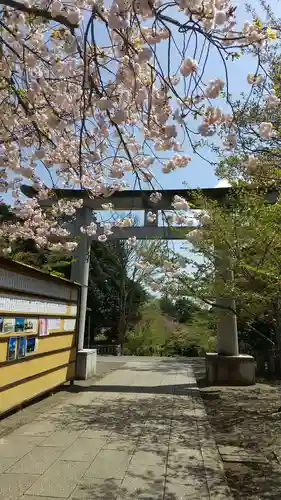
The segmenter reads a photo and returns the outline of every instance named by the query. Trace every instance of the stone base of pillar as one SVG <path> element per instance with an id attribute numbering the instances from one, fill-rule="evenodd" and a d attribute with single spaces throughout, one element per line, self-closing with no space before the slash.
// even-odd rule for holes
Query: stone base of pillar
<path id="1" fill-rule="evenodd" d="M 207 384 L 212 385 L 246 386 L 255 384 L 255 377 L 256 363 L 254 357 L 248 355 L 228 356 L 220 355 L 216 353 L 206 353 L 206 372 Z"/>
<path id="2" fill-rule="evenodd" d="M 78 351 L 77 355 L 76 372 L 76 379 L 81 380 L 86 380 L 92 377 L 96 374 L 97 354 L 97 349 L 84 349 Z"/>

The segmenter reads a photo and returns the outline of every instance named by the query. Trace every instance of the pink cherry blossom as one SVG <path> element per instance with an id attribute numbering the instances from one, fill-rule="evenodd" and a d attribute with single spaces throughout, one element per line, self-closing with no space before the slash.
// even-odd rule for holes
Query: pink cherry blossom
<path id="1" fill-rule="evenodd" d="M 261 85 L 264 81 L 264 77 L 262 75 L 248 74 L 247 79 L 248 83 L 252 85 Z"/>
<path id="2" fill-rule="evenodd" d="M 247 167 L 248 172 L 252 174 L 252 173 L 256 172 L 257 169 L 259 165 L 259 161 L 258 160 L 255 156 L 251 155 L 251 157 L 250 155 L 246 164 L 246 169 Z"/>
<path id="3" fill-rule="evenodd" d="M 187 201 L 184 198 L 177 195 L 175 195 L 172 203 L 172 207 L 176 210 L 187 210 L 189 209 L 189 205 Z"/>
<path id="4" fill-rule="evenodd" d="M 150 201 L 156 204 L 157 203 L 162 200 L 162 194 L 158 192 L 155 192 L 151 194 L 149 198 L 150 198 Z"/>
<path id="5" fill-rule="evenodd" d="M 281 101 L 280 102 L 280 98 L 277 97 L 274 88 L 270 93 L 265 99 L 266 107 L 270 109 L 273 109 L 279 106 Z"/>
<path id="6" fill-rule="evenodd" d="M 260 135 L 262 138 L 267 140 L 271 138 L 273 133 L 273 128 L 272 123 L 268 122 L 262 122 L 260 125 Z"/>
<path id="7" fill-rule="evenodd" d="M 194 60 L 190 59 L 186 59 L 182 64 L 181 68 L 180 69 L 181 74 L 185 77 L 189 76 L 190 74 L 195 72 L 196 71 L 198 67 L 198 63 Z"/>

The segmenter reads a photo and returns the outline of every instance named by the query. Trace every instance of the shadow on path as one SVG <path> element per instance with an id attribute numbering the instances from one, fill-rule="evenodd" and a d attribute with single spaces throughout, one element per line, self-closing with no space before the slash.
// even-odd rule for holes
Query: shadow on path
<path id="1" fill-rule="evenodd" d="M 124 393 L 133 393 L 137 394 L 141 393 L 154 394 L 164 394 L 191 395 L 191 393 L 195 395 L 198 391 L 198 387 L 196 383 L 190 383 L 192 384 L 187 384 L 152 386 L 140 386 L 112 385 L 95 385 L 85 386 L 75 385 L 68 388 L 70 392 L 78 393 L 83 392 L 101 392 Z"/>

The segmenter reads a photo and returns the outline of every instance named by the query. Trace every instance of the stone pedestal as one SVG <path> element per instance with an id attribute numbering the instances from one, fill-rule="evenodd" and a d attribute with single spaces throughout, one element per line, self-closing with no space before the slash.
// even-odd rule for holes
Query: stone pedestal
<path id="1" fill-rule="evenodd" d="M 256 365 L 255 360 L 252 356 L 248 355 L 227 356 L 214 353 L 206 353 L 206 373 L 207 383 L 210 385 L 219 385 L 240 386 L 255 385 L 255 371 Z"/>
<path id="2" fill-rule="evenodd" d="M 77 355 L 76 374 L 76 379 L 81 380 L 86 380 L 90 378 L 96 374 L 97 354 L 97 349 L 84 349 L 78 351 Z"/>

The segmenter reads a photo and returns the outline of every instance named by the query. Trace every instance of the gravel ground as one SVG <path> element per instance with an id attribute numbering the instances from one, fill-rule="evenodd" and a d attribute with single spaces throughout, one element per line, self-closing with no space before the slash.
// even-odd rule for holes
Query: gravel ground
<path id="1" fill-rule="evenodd" d="M 193 360 L 192 362 L 197 380 L 201 389 L 201 393 L 207 412 L 216 442 L 218 446 L 233 446 L 245 449 L 247 453 L 257 457 L 261 456 L 260 463 L 246 462 L 224 461 L 227 479 L 235 500 L 281 500 L 281 412 L 277 411 L 281 404 L 281 388 L 280 381 L 272 382 L 259 379 L 255 386 L 235 388 L 225 387 L 206 387 L 204 379 L 204 360 Z"/>

